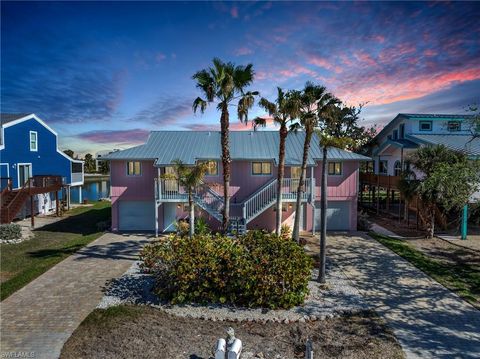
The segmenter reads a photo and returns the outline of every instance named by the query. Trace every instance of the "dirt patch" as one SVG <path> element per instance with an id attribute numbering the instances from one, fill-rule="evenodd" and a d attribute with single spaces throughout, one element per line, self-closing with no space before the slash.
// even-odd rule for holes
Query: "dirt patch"
<path id="1" fill-rule="evenodd" d="M 195 319 L 175 317 L 153 308 L 133 306 L 121 306 L 103 310 L 98 309 L 91 313 L 67 341 L 62 351 L 61 358 L 66 359 L 89 358 L 167 358 L 171 359 L 182 358 L 211 359 L 216 338 L 225 337 L 225 330 L 230 326 L 235 329 L 236 336 L 243 341 L 245 358 L 304 358 L 305 342 L 308 336 L 314 342 L 315 357 L 342 358 L 404 358 L 402 350 L 393 335 L 379 318 L 369 312 L 360 315 L 313 322 L 282 324 L 277 323 L 229 322 L 217 322 Z"/>
<path id="2" fill-rule="evenodd" d="M 400 221 L 396 218 L 385 213 L 377 214 L 372 212 L 368 212 L 369 220 L 376 223 L 381 226 L 395 233 L 400 236 L 407 237 L 425 237 L 426 232 L 421 227 L 421 225 L 417 231 L 415 220 L 411 221 L 409 225 L 404 221 Z"/>

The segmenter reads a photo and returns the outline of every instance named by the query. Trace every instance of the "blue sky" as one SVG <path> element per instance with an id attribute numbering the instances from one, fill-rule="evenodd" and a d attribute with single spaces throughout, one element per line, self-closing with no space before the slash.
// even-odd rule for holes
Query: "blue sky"
<path id="1" fill-rule="evenodd" d="M 150 130 L 173 129 L 216 129 L 219 118 L 214 106 L 203 115 L 194 115 L 191 108 L 193 99 L 199 94 L 191 77 L 195 71 L 207 67 L 215 56 L 240 64 L 253 63 L 256 74 L 252 89 L 259 90 L 262 96 L 273 99 L 276 86 L 300 89 L 307 79 L 322 84 L 348 104 L 366 103 L 363 113 L 366 123 L 383 124 L 401 112 L 463 113 L 466 106 L 480 100 L 480 3 L 461 3 L 297 2 L 135 2 L 5 2 L 1 3 L 1 112 L 35 112 L 61 134 L 60 146 L 82 153 L 115 148 L 125 148 L 143 142 Z M 264 115 L 264 111 L 256 107 L 251 116 Z M 238 125 L 232 115 L 233 129 L 245 128 Z"/>

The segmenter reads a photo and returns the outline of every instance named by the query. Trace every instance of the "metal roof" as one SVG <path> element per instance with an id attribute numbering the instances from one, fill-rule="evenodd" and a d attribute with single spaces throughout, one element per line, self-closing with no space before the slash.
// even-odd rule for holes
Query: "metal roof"
<path id="1" fill-rule="evenodd" d="M 1 125 L 3 125 L 9 122 L 11 122 L 24 117 L 30 115 L 29 113 L 0 113 L 0 121 Z"/>
<path id="2" fill-rule="evenodd" d="M 410 138 L 417 142 L 427 145 L 443 145 L 449 148 L 457 151 L 464 152 L 469 156 L 480 157 L 480 138 L 476 138 L 472 140 L 472 135 L 466 134 L 463 135 L 459 134 L 416 134 L 414 135 L 406 135 Z"/>
<path id="3" fill-rule="evenodd" d="M 145 144 L 125 150 L 112 153 L 102 158 L 111 160 L 120 159 L 134 159 L 139 160 L 146 159 L 155 160 L 155 164 L 159 166 L 171 164 L 173 160 L 178 159 L 187 164 L 193 164 L 200 159 L 221 159 L 220 131 L 155 131 L 150 133 L 148 140 Z M 232 160 L 273 160 L 278 164 L 279 131 L 230 131 L 230 152 Z M 286 165 L 301 165 L 305 133 L 300 131 L 288 135 L 286 145 Z M 327 157 L 331 160 L 346 160 L 369 161 L 369 157 L 336 148 L 330 146 Z M 315 134 L 312 139 L 311 146 L 307 162 L 310 166 L 315 165 L 315 159 L 322 159 L 322 152 L 319 146 L 318 138 Z"/>

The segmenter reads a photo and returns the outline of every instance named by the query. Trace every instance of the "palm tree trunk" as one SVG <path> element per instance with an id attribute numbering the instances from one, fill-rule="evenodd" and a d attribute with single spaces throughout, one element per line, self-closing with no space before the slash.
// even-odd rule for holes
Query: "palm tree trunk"
<path id="1" fill-rule="evenodd" d="M 320 236 L 320 262 L 319 271 L 318 282 L 322 284 L 326 282 L 326 242 L 327 220 L 327 155 L 328 151 L 326 146 L 323 146 L 322 170 L 321 185 L 321 220 L 320 227 L 321 225 Z"/>
<path id="2" fill-rule="evenodd" d="M 288 130 L 286 125 L 283 123 L 281 124 L 280 133 L 279 158 L 278 174 L 277 179 L 277 202 L 276 206 L 277 210 L 276 215 L 276 234 L 280 235 L 281 231 L 282 219 L 283 210 L 282 212 L 282 191 L 285 166 L 285 151 L 286 139 L 288 134 Z"/>
<path id="3" fill-rule="evenodd" d="M 194 216 L 194 204 L 192 195 L 192 191 L 190 190 L 188 195 L 189 207 L 190 214 L 189 215 L 189 234 L 190 238 L 193 238 L 194 234 L 194 223 L 195 225 Z"/>
<path id="4" fill-rule="evenodd" d="M 222 158 L 223 171 L 224 189 L 224 205 L 223 214 L 222 229 L 225 234 L 228 230 L 229 218 L 230 200 L 229 196 L 230 174 L 230 166 L 231 158 L 230 160 L 229 141 L 229 116 L 227 104 L 222 104 L 221 123 L 221 136 Z"/>
<path id="5" fill-rule="evenodd" d="M 305 136 L 303 156 L 302 161 L 301 172 L 298 186 L 297 191 L 296 205 L 295 210 L 295 215 L 293 233 L 293 239 L 299 243 L 300 212 L 302 194 L 304 190 L 304 178 L 306 170 L 306 167 L 310 143 L 313 132 L 307 130 Z"/>

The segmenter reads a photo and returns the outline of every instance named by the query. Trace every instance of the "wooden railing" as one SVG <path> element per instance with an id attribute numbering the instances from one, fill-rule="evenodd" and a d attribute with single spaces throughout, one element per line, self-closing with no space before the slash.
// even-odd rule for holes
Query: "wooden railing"
<path id="1" fill-rule="evenodd" d="M 398 189 L 398 185 L 401 178 L 401 176 L 380 175 L 371 173 L 360 173 L 360 182 L 365 185 L 373 185 L 378 187 Z"/>

